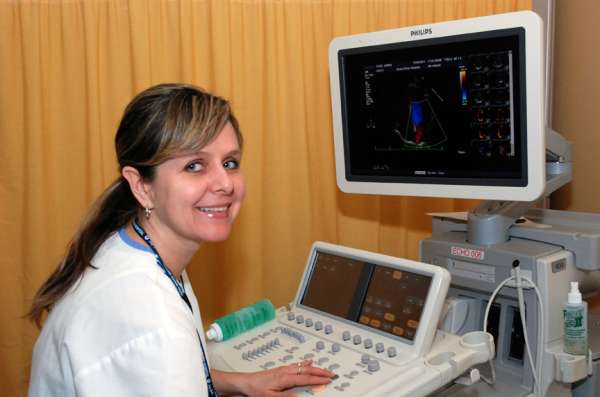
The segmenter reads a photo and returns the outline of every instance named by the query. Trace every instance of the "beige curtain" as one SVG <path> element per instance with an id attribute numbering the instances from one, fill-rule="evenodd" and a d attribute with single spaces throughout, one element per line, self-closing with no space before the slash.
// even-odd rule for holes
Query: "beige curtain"
<path id="1" fill-rule="evenodd" d="M 91 201 L 117 176 L 112 139 L 124 106 L 135 93 L 153 84 L 164 82 L 190 82 L 231 99 L 246 138 L 243 166 L 249 193 L 232 237 L 226 243 L 204 246 L 189 268 L 202 308 L 205 322 L 266 296 L 279 306 L 293 299 L 311 242 L 321 240 L 415 259 L 418 255 L 418 241 L 430 233 L 429 211 L 464 209 L 473 203 L 450 200 L 349 195 L 340 193 L 335 184 L 327 56 L 328 43 L 334 36 L 532 8 L 528 0 L 194 0 L 184 1 L 106 0 L 22 1 L 0 0 L 0 382 L 2 395 L 26 395 L 31 352 L 38 331 L 22 318 L 37 288 L 55 266 Z"/>

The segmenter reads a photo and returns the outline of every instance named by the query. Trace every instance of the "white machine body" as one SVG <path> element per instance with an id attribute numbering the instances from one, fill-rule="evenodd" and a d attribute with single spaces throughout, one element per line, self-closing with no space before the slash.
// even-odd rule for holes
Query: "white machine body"
<path id="1" fill-rule="evenodd" d="M 490 334 L 477 331 L 458 336 L 436 330 L 449 283 L 449 273 L 440 267 L 325 243 L 318 242 L 313 245 L 295 301 L 287 308 L 279 308 L 275 319 L 225 342 L 208 344 L 212 367 L 223 370 L 247 372 L 259 371 L 311 359 L 314 365 L 329 369 L 337 375 L 328 386 L 298 388 L 294 390 L 300 395 L 347 396 L 425 396 L 451 382 L 475 365 L 490 360 L 494 354 L 493 338 Z M 414 288 L 404 292 L 404 281 L 417 285 L 424 283 L 423 289 Z M 338 279 L 339 283 L 328 288 L 322 288 L 323 283 Z"/>

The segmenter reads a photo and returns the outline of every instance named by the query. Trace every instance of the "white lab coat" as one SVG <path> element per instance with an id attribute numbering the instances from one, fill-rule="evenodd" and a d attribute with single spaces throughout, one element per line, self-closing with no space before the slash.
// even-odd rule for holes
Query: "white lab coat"
<path id="1" fill-rule="evenodd" d="M 158 266 L 149 248 L 131 239 L 122 230 L 109 237 L 96 254 L 92 262 L 98 269 L 88 269 L 78 284 L 55 305 L 43 327 L 34 349 L 29 391 L 29 397 L 53 396 L 60 397 L 78 396 L 82 397 L 155 396 L 207 396 L 206 380 L 198 334 L 203 338 L 203 330 L 197 301 L 185 272 L 183 277 L 187 294 L 193 309 L 193 314 L 179 295 L 171 281 Z"/>

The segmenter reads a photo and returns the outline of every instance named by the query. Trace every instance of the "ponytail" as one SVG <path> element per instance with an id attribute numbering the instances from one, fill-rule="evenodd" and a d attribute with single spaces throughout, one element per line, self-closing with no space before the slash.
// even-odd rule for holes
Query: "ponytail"
<path id="1" fill-rule="evenodd" d="M 125 179 L 121 176 L 107 188 L 94 204 L 83 221 L 79 230 L 71 242 L 65 256 L 59 265 L 37 292 L 34 299 L 27 317 L 34 322 L 40 329 L 44 312 L 49 312 L 52 307 L 81 277 L 88 267 L 94 267 L 90 262 L 101 245 L 111 234 L 127 224 L 135 215 L 138 208 L 138 204 L 133 195 Z"/>

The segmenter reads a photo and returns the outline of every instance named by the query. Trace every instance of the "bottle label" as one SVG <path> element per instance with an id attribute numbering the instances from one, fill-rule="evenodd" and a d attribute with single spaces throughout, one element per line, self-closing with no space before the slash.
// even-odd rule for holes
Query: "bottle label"
<path id="1" fill-rule="evenodd" d="M 585 311 L 580 309 L 563 309 L 564 321 L 564 351 L 567 353 L 577 355 L 583 355 L 587 353 L 587 332 Z"/>
<path id="2" fill-rule="evenodd" d="M 583 328 L 583 318 L 582 311 L 578 310 L 564 310 L 564 313 L 565 327 L 569 329 L 578 328 Z"/>

